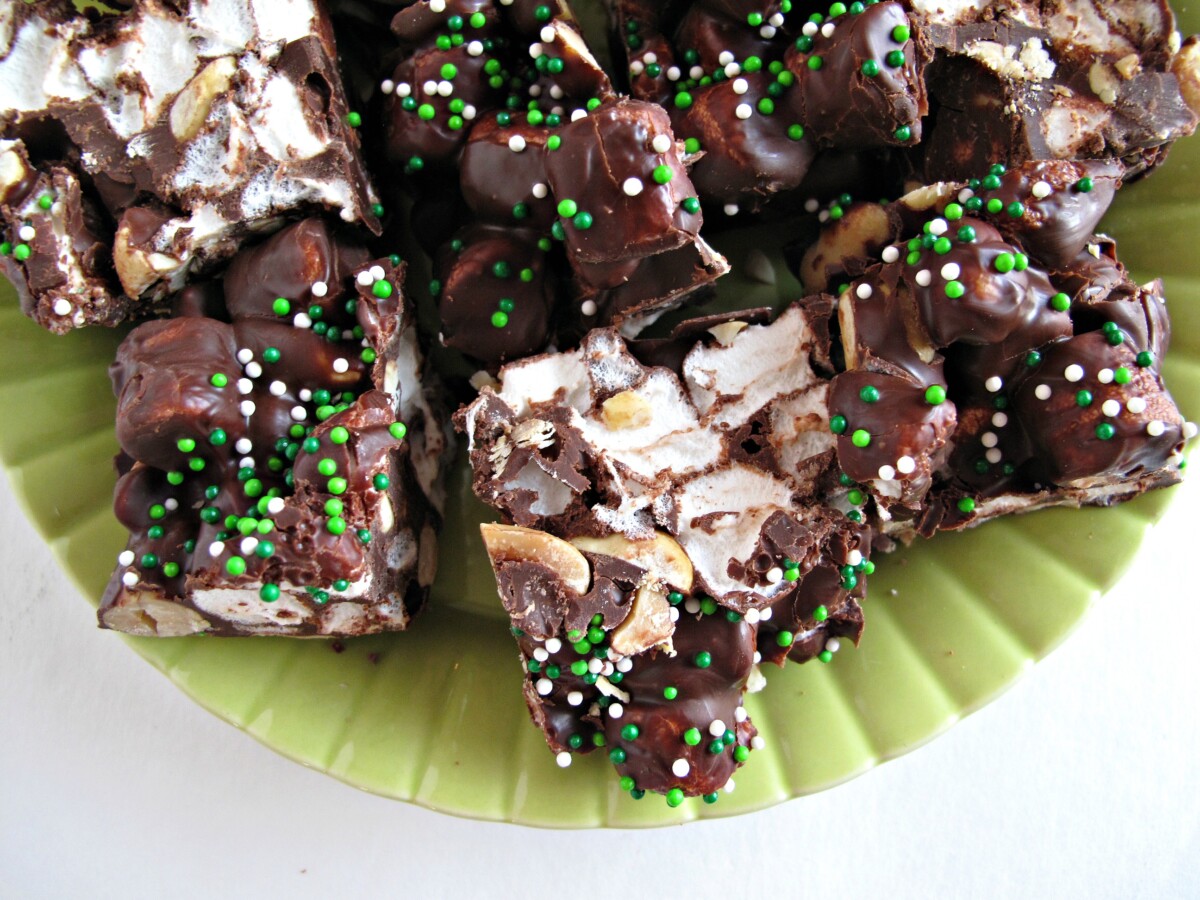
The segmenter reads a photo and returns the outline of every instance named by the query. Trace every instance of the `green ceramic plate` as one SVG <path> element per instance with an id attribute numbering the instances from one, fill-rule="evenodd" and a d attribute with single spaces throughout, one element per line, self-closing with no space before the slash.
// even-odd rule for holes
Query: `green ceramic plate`
<path id="1" fill-rule="evenodd" d="M 348 641 L 340 654 L 327 642 L 274 639 L 126 639 L 129 645 L 203 706 L 284 755 L 363 789 L 455 814 L 551 827 L 646 826 L 743 813 L 829 787 L 916 747 L 991 700 L 1074 629 L 1092 602 L 1118 578 L 1171 497 L 1168 490 L 1112 510 L 1059 510 L 994 522 L 972 533 L 945 535 L 882 559 L 867 602 L 868 628 L 860 649 L 845 648 L 830 665 L 812 664 L 768 672 L 769 686 L 745 704 L 768 742 L 736 777 L 736 789 L 711 806 L 693 800 L 674 810 L 652 796 L 637 803 L 619 791 L 610 766 L 599 753 L 559 770 L 525 712 L 518 661 L 473 524 L 487 513 L 465 495 L 461 467 L 455 474 L 441 573 L 432 605 L 411 633 Z M 110 511 L 113 403 L 105 371 L 120 335 L 96 330 L 53 338 L 19 315 L 9 285 L 0 283 L 0 459 L 30 518 L 89 601 L 96 603 L 125 537 Z M 1193 247 L 1200 234 L 1200 139 L 1178 145 L 1164 170 L 1122 192 L 1106 227 L 1121 240 L 1122 256 L 1139 278 L 1165 276 L 1175 325 L 1175 342 L 1165 368 L 1169 384 L 1186 414 L 1200 415 L 1200 259 Z M 746 307 L 797 297 L 797 284 L 781 271 L 774 286 L 742 279 L 728 285 Z M 736 275 L 759 235 L 729 246 Z"/>

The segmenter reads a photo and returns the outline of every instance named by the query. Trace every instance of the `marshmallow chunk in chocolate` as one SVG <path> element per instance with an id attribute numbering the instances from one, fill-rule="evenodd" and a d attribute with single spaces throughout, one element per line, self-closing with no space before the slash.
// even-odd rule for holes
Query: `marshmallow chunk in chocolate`
<path id="1" fill-rule="evenodd" d="M 118 399 L 117 436 L 122 449 L 115 500 L 117 517 L 132 533 L 98 611 L 101 626 L 140 635 L 171 636 L 195 633 L 241 635 L 351 636 L 404 628 L 423 605 L 436 568 L 436 530 L 440 523 L 439 461 L 446 439 L 419 379 L 423 369 L 410 310 L 402 292 L 404 267 L 387 259 L 372 261 L 364 249 L 335 235 L 320 221 L 306 219 L 238 256 L 225 275 L 220 292 L 232 323 L 196 314 L 142 324 L 124 340 L 110 372 Z"/>

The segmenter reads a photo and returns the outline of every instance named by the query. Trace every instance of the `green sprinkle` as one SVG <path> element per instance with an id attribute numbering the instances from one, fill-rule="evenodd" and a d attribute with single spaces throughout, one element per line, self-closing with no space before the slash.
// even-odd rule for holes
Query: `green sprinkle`
<path id="1" fill-rule="evenodd" d="M 786 630 L 782 630 L 776 636 L 776 643 L 781 647 L 790 647 L 794 641 L 794 634 Z"/>
<path id="2" fill-rule="evenodd" d="M 901 50 L 892 50 L 887 53 L 885 57 L 885 61 L 888 66 L 892 68 L 899 68 L 903 66 L 905 62 L 904 52 Z"/>
<path id="3" fill-rule="evenodd" d="M 898 141 L 905 142 L 909 141 L 912 136 L 912 128 L 908 125 L 902 125 L 894 132 L 894 136 Z"/>
<path id="4" fill-rule="evenodd" d="M 278 316 L 285 316 L 289 314 L 291 310 L 291 302 L 285 298 L 278 298 L 274 300 L 272 308 L 274 313 Z"/>
<path id="5" fill-rule="evenodd" d="M 813 612 L 813 619 L 818 622 L 823 622 L 828 619 L 829 615 L 827 607 L 823 605 L 819 605 Z"/>
<path id="6" fill-rule="evenodd" d="M 700 743 L 702 739 L 700 731 L 697 728 L 693 727 L 686 730 L 683 735 L 683 741 L 690 746 L 696 746 Z"/>
<path id="7" fill-rule="evenodd" d="M 328 480 L 327 485 L 327 490 L 332 494 L 339 495 L 345 493 L 347 486 L 347 479 L 340 477 L 333 477 Z"/>
<path id="8" fill-rule="evenodd" d="M 976 502 L 973 498 L 967 497 L 963 497 L 957 501 L 957 509 L 964 514 L 971 514 L 976 508 Z"/>
<path id="9" fill-rule="evenodd" d="M 842 434 L 847 430 L 848 424 L 846 418 L 840 415 L 835 415 L 830 420 L 830 431 L 834 434 Z"/>
<path id="10" fill-rule="evenodd" d="M 423 120 L 428 121 L 433 119 L 435 115 L 435 108 L 430 104 L 425 103 L 419 106 L 417 110 L 418 117 Z"/>
<path id="11" fill-rule="evenodd" d="M 1012 271 L 1015 265 L 1015 257 L 1012 253 L 1002 252 L 994 260 L 993 265 L 996 271 L 1002 274 Z"/>
<path id="12" fill-rule="evenodd" d="M 698 668 L 708 668 L 712 662 L 712 655 L 707 651 L 701 651 L 694 656 L 693 661 Z"/>
<path id="13" fill-rule="evenodd" d="M 372 292 L 374 296 L 380 299 L 385 299 L 390 297 L 393 293 L 393 287 L 391 283 L 385 280 L 379 280 L 374 282 L 372 288 Z"/>
<path id="14" fill-rule="evenodd" d="M 13 250 L 13 257 L 19 261 L 25 261 L 31 256 L 31 248 L 26 243 L 19 243 Z"/>
<path id="15" fill-rule="evenodd" d="M 571 218 L 575 216 L 578 211 L 578 205 L 573 199 L 567 198 L 560 201 L 557 205 L 557 209 L 558 215 L 564 218 Z"/>
<path id="16" fill-rule="evenodd" d="M 509 315 L 500 309 L 491 315 L 491 323 L 496 329 L 501 329 L 507 326 L 509 322 Z"/>
<path id="17" fill-rule="evenodd" d="M 798 124 L 793 124 L 788 127 L 787 134 L 790 140 L 797 141 L 803 139 L 805 131 L 802 125 Z"/>
<path id="18" fill-rule="evenodd" d="M 1090 193 L 1094 185 L 1092 177 L 1084 176 L 1077 181 L 1073 186 L 1075 190 L 1081 193 Z"/>
<path id="19" fill-rule="evenodd" d="M 1116 430 L 1113 425 L 1106 422 L 1097 426 L 1095 430 L 1096 437 L 1102 440 L 1109 440 L 1115 436 Z"/>
<path id="20" fill-rule="evenodd" d="M 855 447 L 864 448 L 870 445 L 871 441 L 871 436 L 869 432 L 863 429 L 858 429 L 853 432 L 851 439 L 852 443 Z"/>
<path id="21" fill-rule="evenodd" d="M 675 808 L 681 805 L 685 798 L 682 788 L 675 787 L 669 790 L 665 796 L 667 807 Z"/>
<path id="22" fill-rule="evenodd" d="M 823 65 L 823 61 L 821 57 L 817 55 L 812 55 L 807 60 L 807 68 L 813 71 L 820 70 Z"/>
<path id="23" fill-rule="evenodd" d="M 1085 389 L 1077 392 L 1075 398 L 1076 403 L 1080 408 L 1085 408 L 1089 406 L 1093 403 L 1094 397 L 1091 391 Z"/>
<path id="24" fill-rule="evenodd" d="M 880 398 L 880 393 L 878 389 L 871 385 L 867 385 L 860 390 L 859 394 L 862 401 L 868 403 L 876 403 Z"/>
<path id="25" fill-rule="evenodd" d="M 347 113 L 345 118 L 346 124 L 353 128 L 357 128 L 361 126 L 362 122 L 362 117 L 358 112 L 352 111 Z"/>
<path id="26" fill-rule="evenodd" d="M 636 740 L 640 734 L 640 728 L 635 724 L 631 723 L 624 726 L 621 730 L 621 735 L 624 740 L 631 741 Z"/>
<path id="27" fill-rule="evenodd" d="M 394 439 L 399 440 L 403 440 L 405 437 L 407 432 L 406 425 L 401 422 L 394 422 L 389 427 L 389 432 Z"/>
<path id="28" fill-rule="evenodd" d="M 894 42 L 902 44 L 908 41 L 910 37 L 910 29 L 905 25 L 898 25 L 893 28 L 891 35 Z"/>
<path id="29" fill-rule="evenodd" d="M 675 700 L 678 696 L 678 689 L 674 686 L 669 685 L 663 688 L 663 695 L 666 700 Z"/>
<path id="30" fill-rule="evenodd" d="M 340 517 L 330 517 L 326 523 L 326 528 L 329 533 L 336 535 L 341 535 L 345 533 L 347 526 L 345 520 Z"/>
<path id="31" fill-rule="evenodd" d="M 1130 383 L 1132 380 L 1132 371 L 1126 367 L 1120 366 L 1114 372 L 1114 382 L 1123 385 Z"/>
<path id="32" fill-rule="evenodd" d="M 961 282 L 954 280 L 950 280 L 945 287 L 945 293 L 948 298 L 955 299 L 961 298 L 965 293 L 965 288 Z"/>
<path id="33" fill-rule="evenodd" d="M 1137 355 L 1135 360 L 1138 366 L 1143 368 L 1151 366 L 1154 361 L 1154 355 L 1149 351 L 1140 351 Z"/>
<path id="34" fill-rule="evenodd" d="M 226 571 L 232 576 L 239 576 L 245 573 L 246 569 L 246 562 L 241 556 L 232 556 L 225 564 Z"/>
<path id="35" fill-rule="evenodd" d="M 576 214 L 572 219 L 572 223 L 577 230 L 587 230 L 591 228 L 594 222 L 593 216 L 588 212 L 584 211 Z"/>
<path id="36" fill-rule="evenodd" d="M 669 183 L 673 178 L 673 172 L 669 165 L 664 164 L 660 164 L 653 170 L 652 175 L 653 180 L 658 184 L 663 185 Z"/>
<path id="37" fill-rule="evenodd" d="M 627 755 L 625 749 L 618 747 L 614 747 L 609 753 L 609 758 L 612 763 L 616 765 L 622 764 L 626 761 Z"/>
<path id="38" fill-rule="evenodd" d="M 824 663 L 828 663 L 832 661 L 833 655 L 831 651 L 825 650 L 819 653 L 817 657 L 820 662 Z"/>
<path id="39" fill-rule="evenodd" d="M 266 583 L 260 588 L 259 595 L 264 602 L 273 602 L 279 599 L 280 595 L 280 588 L 276 584 Z"/>
<path id="40" fill-rule="evenodd" d="M 375 475 L 372 482 L 376 490 L 382 491 L 387 489 L 390 484 L 390 479 L 385 473 L 380 473 Z"/>
<path id="41" fill-rule="evenodd" d="M 862 63 L 861 70 L 862 74 L 868 77 L 876 77 L 881 71 L 879 64 L 874 60 L 867 60 Z"/>

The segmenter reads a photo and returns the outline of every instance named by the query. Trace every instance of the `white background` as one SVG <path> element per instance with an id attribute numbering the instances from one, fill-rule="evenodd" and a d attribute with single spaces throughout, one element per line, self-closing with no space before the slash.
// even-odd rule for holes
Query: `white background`
<path id="1" fill-rule="evenodd" d="M 365 794 L 283 759 L 197 707 L 110 634 L 95 630 L 92 612 L 62 575 L 0 481 L 0 574 L 0 897 L 315 897 L 370 896 L 538 898 L 545 895 L 689 897 L 836 897 L 1200 898 L 1200 590 L 1196 588 L 1198 479 L 1192 478 L 1122 584 L 1100 602 L 1079 631 L 1004 696 L 930 744 L 841 787 L 746 817 L 665 830 L 630 832 L 553 832 L 461 820 Z"/>

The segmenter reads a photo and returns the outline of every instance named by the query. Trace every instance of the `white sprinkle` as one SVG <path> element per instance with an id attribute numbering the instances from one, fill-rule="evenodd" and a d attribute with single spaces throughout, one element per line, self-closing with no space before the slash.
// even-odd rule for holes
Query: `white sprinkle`
<path id="1" fill-rule="evenodd" d="M 710 724 L 708 730 L 710 735 L 717 737 L 723 736 L 727 729 L 725 723 L 719 719 L 714 719 Z"/>
<path id="2" fill-rule="evenodd" d="M 959 193 L 957 198 L 960 203 L 964 203 L 975 195 L 974 191 L 969 188 L 963 188 Z"/>
<path id="3" fill-rule="evenodd" d="M 751 740 L 750 744 L 753 750 L 762 750 L 766 745 L 765 739 L 760 735 L 755 735 Z"/>
<path id="4" fill-rule="evenodd" d="M 255 460 L 252 457 L 246 456 L 239 460 L 239 468 L 255 468 L 256 466 Z"/>
<path id="5" fill-rule="evenodd" d="M 836 653 L 840 648 L 840 641 L 838 638 L 834 637 L 827 640 L 825 644 L 825 649 L 832 653 Z"/>
<path id="6" fill-rule="evenodd" d="M 1031 191 L 1034 198 L 1038 199 L 1042 199 L 1050 195 L 1052 191 L 1051 185 L 1044 181 L 1038 181 L 1032 186 Z"/>
<path id="7" fill-rule="evenodd" d="M 690 772 L 690 764 L 685 758 L 677 758 L 672 764 L 672 771 L 675 776 L 681 778 L 687 777 Z"/>
<path id="8" fill-rule="evenodd" d="M 900 256 L 900 251 L 898 247 L 894 246 L 888 246 L 882 251 L 881 258 L 885 263 L 892 263 L 898 260 Z"/>
<path id="9" fill-rule="evenodd" d="M 243 348 L 238 350 L 236 358 L 242 365 L 249 363 L 253 358 L 253 352 L 247 348 Z"/>
<path id="10" fill-rule="evenodd" d="M 306 329 L 312 326 L 312 320 L 307 314 L 302 312 L 297 314 L 293 319 L 293 323 L 296 328 Z"/>
<path id="11" fill-rule="evenodd" d="M 556 35 L 553 26 L 547 25 L 541 29 L 540 36 L 541 39 L 544 43 L 553 44 Z"/>
<path id="12" fill-rule="evenodd" d="M 805 23 L 802 27 L 802 34 L 811 37 L 815 35 L 819 30 L 819 26 L 815 23 L 810 21 Z"/>
<path id="13" fill-rule="evenodd" d="M 239 543 L 239 548 L 243 556 L 249 555 L 254 552 L 259 543 L 258 539 L 254 537 L 246 537 Z"/>
<path id="14" fill-rule="evenodd" d="M 740 75 L 742 70 L 740 65 L 736 62 L 730 62 L 725 65 L 723 70 L 727 78 L 735 78 Z"/>
<path id="15" fill-rule="evenodd" d="M 283 395 L 286 391 L 286 385 L 283 381 L 275 380 L 269 384 L 269 392 L 274 396 L 278 397 Z"/>
<path id="16" fill-rule="evenodd" d="M 756 665 L 760 664 L 762 660 L 762 656 L 760 652 L 756 650 L 753 655 L 752 659 L 754 664 Z"/>
<path id="17" fill-rule="evenodd" d="M 581 304 L 580 309 L 583 315 L 588 317 L 596 315 L 597 311 L 597 306 L 595 302 L 591 300 L 586 300 Z"/>
<path id="18" fill-rule="evenodd" d="M 429 0 L 429 7 L 432 12 L 436 13 L 440 13 L 444 12 L 446 8 L 446 4 L 445 0 Z"/>
<path id="19" fill-rule="evenodd" d="M 644 187 L 642 180 L 636 177 L 629 177 L 622 183 L 623 190 L 626 195 L 632 197 L 637 196 L 643 191 Z"/>
<path id="20" fill-rule="evenodd" d="M 730 793 L 734 792 L 736 786 L 734 779 L 730 778 L 726 783 L 723 789 L 726 793 Z"/>
<path id="21" fill-rule="evenodd" d="M 738 78 L 733 81 L 731 86 L 734 93 L 740 95 L 747 93 L 749 86 L 747 80 L 743 78 Z"/>
<path id="22" fill-rule="evenodd" d="M 854 549 L 849 552 L 847 556 L 847 563 L 852 566 L 857 566 L 863 562 L 863 556 L 860 550 Z"/>
<path id="23" fill-rule="evenodd" d="M 627 673 L 633 669 L 633 662 L 629 657 L 624 657 L 616 662 L 616 670 L 622 673 Z"/>
<path id="24" fill-rule="evenodd" d="M 356 283 L 360 286 L 366 287 L 371 286 L 374 279 L 372 277 L 369 270 L 362 270 L 356 274 Z"/>
<path id="25" fill-rule="evenodd" d="M 484 50 L 484 46 L 482 42 L 474 39 L 467 44 L 467 51 L 470 56 L 477 57 L 483 54 Z"/>
<path id="26" fill-rule="evenodd" d="M 653 139 L 651 143 L 652 149 L 657 153 L 664 154 L 670 151 L 674 143 L 669 135 L 665 134 L 658 134 Z"/>
<path id="27" fill-rule="evenodd" d="M 310 290 L 312 296 L 319 298 L 326 296 L 328 289 L 327 284 L 323 281 L 317 281 L 312 284 Z"/>
<path id="28" fill-rule="evenodd" d="M 752 608 L 747 610 L 743 617 L 748 624 L 757 624 L 760 620 L 760 615 L 759 610 Z"/>
<path id="29" fill-rule="evenodd" d="M 644 64 L 639 61 L 634 61 L 629 66 L 631 75 L 637 76 L 643 73 L 645 68 Z"/>
<path id="30" fill-rule="evenodd" d="M 437 81 L 433 80 L 427 80 L 422 84 L 423 93 L 427 95 L 436 95 L 438 86 Z"/>
<path id="31" fill-rule="evenodd" d="M 1047 400 L 1052 396 L 1052 391 L 1048 384 L 1041 384 L 1036 387 L 1034 393 L 1036 398 L 1040 400 Z"/>
<path id="32" fill-rule="evenodd" d="M 291 417 L 295 422 L 304 421 L 307 416 L 307 411 L 303 406 L 297 405 L 292 408 L 290 412 Z"/>
<path id="33" fill-rule="evenodd" d="M 1068 365 L 1064 370 L 1063 375 L 1066 380 L 1073 383 L 1082 380 L 1084 373 L 1083 367 L 1077 364 Z"/>
<path id="34" fill-rule="evenodd" d="M 571 121 L 574 122 L 587 117 L 587 111 L 581 108 L 573 111 L 571 115 Z"/>
<path id="35" fill-rule="evenodd" d="M 117 558 L 119 565 L 124 566 L 129 566 L 134 562 L 135 556 L 133 551 L 127 549 L 119 554 Z"/>
<path id="36" fill-rule="evenodd" d="M 749 104 L 741 103 L 735 109 L 735 114 L 737 118 L 744 120 L 749 119 L 754 111 Z"/>
<path id="37" fill-rule="evenodd" d="M 776 27 L 769 24 L 764 24 L 759 31 L 761 37 L 767 40 L 769 40 L 773 38 L 777 32 Z"/>
<path id="38" fill-rule="evenodd" d="M 1106 384 L 1112 383 L 1114 376 L 1113 370 L 1108 368 L 1104 368 L 1099 371 L 1097 376 L 1099 383 Z"/>
<path id="39" fill-rule="evenodd" d="M 59 316 L 67 316 L 73 311 L 73 307 L 71 303 L 64 298 L 58 298 L 53 305 L 53 312 Z"/>
<path id="40" fill-rule="evenodd" d="M 782 26 L 785 20 L 781 12 L 777 12 L 769 17 L 768 22 L 769 24 L 778 28 Z"/>
<path id="41" fill-rule="evenodd" d="M 387 274 L 381 265 L 374 265 L 368 270 L 368 274 L 371 276 L 372 282 L 383 280 Z"/>
<path id="42" fill-rule="evenodd" d="M 657 62 L 658 60 L 657 54 L 653 52 L 648 52 L 642 57 L 642 61 L 646 64 L 652 64 Z"/>
<path id="43" fill-rule="evenodd" d="M 769 607 L 760 611 L 759 615 L 760 621 L 766 621 L 770 620 L 773 614 L 773 609 Z"/>
<path id="44" fill-rule="evenodd" d="M 822 25 L 820 30 L 823 37 L 828 38 L 832 36 L 835 30 L 835 24 L 831 22 L 827 22 Z"/>
<path id="45" fill-rule="evenodd" d="M 820 206 L 819 201 L 815 198 L 808 198 L 804 204 L 804 210 L 809 213 L 816 212 Z"/>
<path id="46" fill-rule="evenodd" d="M 736 57 L 730 50 L 724 50 L 726 51 L 721 51 L 718 57 L 718 64 L 724 66 L 735 61 Z"/>
<path id="47" fill-rule="evenodd" d="M 1008 417 L 1006 413 L 1002 412 L 996 412 L 992 417 L 992 425 L 997 428 L 1004 428 L 1008 423 Z"/>
<path id="48" fill-rule="evenodd" d="M 942 218 L 934 218 L 929 224 L 929 230 L 931 234 L 938 236 L 942 235 L 948 230 L 948 224 L 946 220 Z"/>
<path id="49" fill-rule="evenodd" d="M 137 584 L 139 580 L 139 577 L 135 571 L 126 571 L 122 576 L 122 581 L 124 585 L 131 587 Z"/>
<path id="50" fill-rule="evenodd" d="M 672 66 L 667 69 L 666 74 L 669 81 L 678 81 L 682 74 L 680 69 L 676 66 Z"/>
<path id="51" fill-rule="evenodd" d="M 535 684 L 535 688 L 537 693 L 542 696 L 548 695 L 553 690 L 553 683 L 547 678 L 539 678 Z"/>
<path id="52" fill-rule="evenodd" d="M 464 119 L 469 121 L 475 119 L 477 115 L 477 110 L 475 106 L 471 104 L 465 105 L 461 114 Z"/>
<path id="53" fill-rule="evenodd" d="M 333 361 L 332 368 L 335 373 L 344 373 L 348 371 L 349 367 L 348 361 L 344 358 L 339 357 Z"/>
<path id="54" fill-rule="evenodd" d="M 932 276 L 930 270 L 922 269 L 915 274 L 915 281 L 919 286 L 926 287 L 930 285 L 932 281 Z"/>
<path id="55" fill-rule="evenodd" d="M 704 71 L 702 67 L 698 65 L 691 67 L 688 73 L 690 78 L 697 80 L 697 81 L 704 77 Z"/>
<path id="56" fill-rule="evenodd" d="M 961 267 L 956 263 L 951 262 L 944 265 L 941 269 L 940 273 L 943 279 L 949 281 L 958 279 L 961 273 Z"/>
<path id="57" fill-rule="evenodd" d="M 1158 420 L 1153 420 L 1146 425 L 1146 430 L 1147 434 L 1153 437 L 1161 436 L 1165 431 L 1165 427 L 1164 423 Z"/>
<path id="58" fill-rule="evenodd" d="M 1002 453 L 997 447 L 986 450 L 985 457 L 989 463 L 996 464 L 1000 462 L 1002 458 Z"/>
<path id="59" fill-rule="evenodd" d="M 989 448 L 996 447 L 998 443 L 998 436 L 993 432 L 988 431 L 983 434 L 980 439 L 983 446 Z"/>
<path id="60" fill-rule="evenodd" d="M 553 637 L 545 641 L 545 646 L 547 651 L 552 654 L 557 653 L 562 649 L 562 643 L 560 639 Z"/>
<path id="61" fill-rule="evenodd" d="M 253 450 L 253 443 L 247 438 L 243 437 L 238 439 L 235 443 L 235 451 L 243 455 L 248 454 Z"/>
<path id="62" fill-rule="evenodd" d="M 603 668 L 603 664 L 599 659 L 593 658 L 588 661 L 588 669 L 591 674 L 599 674 Z"/>
<path id="63" fill-rule="evenodd" d="M 611 703 L 607 709 L 609 717 L 617 720 L 623 716 L 624 709 L 621 703 Z"/>
<path id="64" fill-rule="evenodd" d="M 567 751 L 560 751 L 555 757 L 557 765 L 562 768 L 566 768 L 572 765 L 572 754 Z"/>
<path id="65" fill-rule="evenodd" d="M 881 465 L 878 471 L 879 478 L 885 481 L 890 481 L 895 479 L 896 475 L 896 469 L 889 465 Z"/>
<path id="66" fill-rule="evenodd" d="M 670 607 L 668 611 L 671 622 L 677 622 L 679 618 L 680 613 L 678 607 Z"/>
<path id="67" fill-rule="evenodd" d="M 727 216 L 735 216 L 739 213 L 739 208 L 737 204 L 730 203 L 724 205 L 723 210 Z"/>
<path id="68" fill-rule="evenodd" d="M 254 415 L 256 408 L 255 402 L 251 400 L 243 400 L 240 404 L 239 408 L 242 415 L 247 418 Z"/>
<path id="69" fill-rule="evenodd" d="M 783 579 L 783 570 L 779 567 L 772 567 L 766 574 L 766 579 L 769 584 L 779 584 Z"/>
<path id="70" fill-rule="evenodd" d="M 1182 429 L 1182 433 L 1185 440 L 1190 440 L 1195 437 L 1198 432 L 1198 427 L 1195 422 L 1185 421 Z"/>
<path id="71" fill-rule="evenodd" d="M 407 83 L 402 83 L 396 86 L 396 94 L 403 98 L 410 96 L 412 92 L 412 86 Z"/>
<path id="72" fill-rule="evenodd" d="M 284 510 L 287 502 L 281 497 L 273 497 L 268 502 L 267 507 L 269 514 L 276 515 Z"/>
<path id="73" fill-rule="evenodd" d="M 253 379 L 261 376 L 263 372 L 262 367 L 258 362 L 252 361 L 245 366 L 245 373 L 248 377 Z"/>
<path id="74" fill-rule="evenodd" d="M 1107 417 L 1115 417 L 1119 415 L 1121 410 L 1121 402 L 1115 399 L 1108 399 L 1102 404 L 1101 411 Z"/>
<path id="75" fill-rule="evenodd" d="M 509 138 L 508 145 L 509 149 L 513 152 L 522 152 L 526 147 L 526 141 L 521 135 L 514 135 Z"/>
<path id="76" fill-rule="evenodd" d="M 545 662 L 549 658 L 549 654 L 544 647 L 538 647 L 533 650 L 533 655 L 534 659 L 540 662 Z"/>
<path id="77" fill-rule="evenodd" d="M 31 241 L 36 237 L 36 230 L 30 225 L 27 224 L 20 227 L 18 231 L 18 236 L 21 240 L 26 242 Z"/>
<path id="78" fill-rule="evenodd" d="M 1003 379 L 994 375 L 985 380 L 985 385 L 986 390 L 992 393 L 997 393 L 1003 388 Z"/>
<path id="79" fill-rule="evenodd" d="M 855 288 L 855 293 L 859 300 L 867 300 L 873 295 L 873 289 L 871 285 L 866 283 L 861 283 Z"/>
<path id="80" fill-rule="evenodd" d="M 167 511 L 176 511 L 179 507 L 179 501 L 174 498 L 166 498 L 163 503 L 164 507 Z"/>
<path id="81" fill-rule="evenodd" d="M 684 603 L 684 607 L 687 612 L 691 614 L 695 614 L 699 612 L 701 608 L 700 601 L 694 597 L 688 597 Z"/>
<path id="82" fill-rule="evenodd" d="M 532 196 L 538 199 L 544 199 L 548 194 L 548 188 L 546 184 L 539 182 L 532 185 L 531 192 Z"/>
<path id="83" fill-rule="evenodd" d="M 577 691 L 570 691 L 567 696 L 567 701 L 570 706 L 580 706 L 583 701 L 583 696 L 581 692 Z"/>
<path id="84" fill-rule="evenodd" d="M 1147 403 L 1145 399 L 1140 397 L 1131 397 L 1126 403 L 1126 407 L 1130 413 L 1139 414 L 1145 411 L 1147 407 Z"/>
<path id="85" fill-rule="evenodd" d="M 911 474 L 915 469 L 915 461 L 911 456 L 905 455 L 899 458 L 896 463 L 897 470 L 902 474 Z"/>
<path id="86" fill-rule="evenodd" d="M 253 389 L 253 382 L 247 378 L 239 378 L 236 384 L 239 393 L 244 394 L 249 394 Z"/>
<path id="87" fill-rule="evenodd" d="M 221 541 L 214 541 L 209 544 L 208 551 L 209 555 L 214 558 L 221 556 L 225 550 L 225 544 Z"/>
<path id="88" fill-rule="evenodd" d="M 395 89 L 395 82 L 389 79 L 385 79 L 380 84 L 380 90 L 385 95 L 391 95 Z"/>

